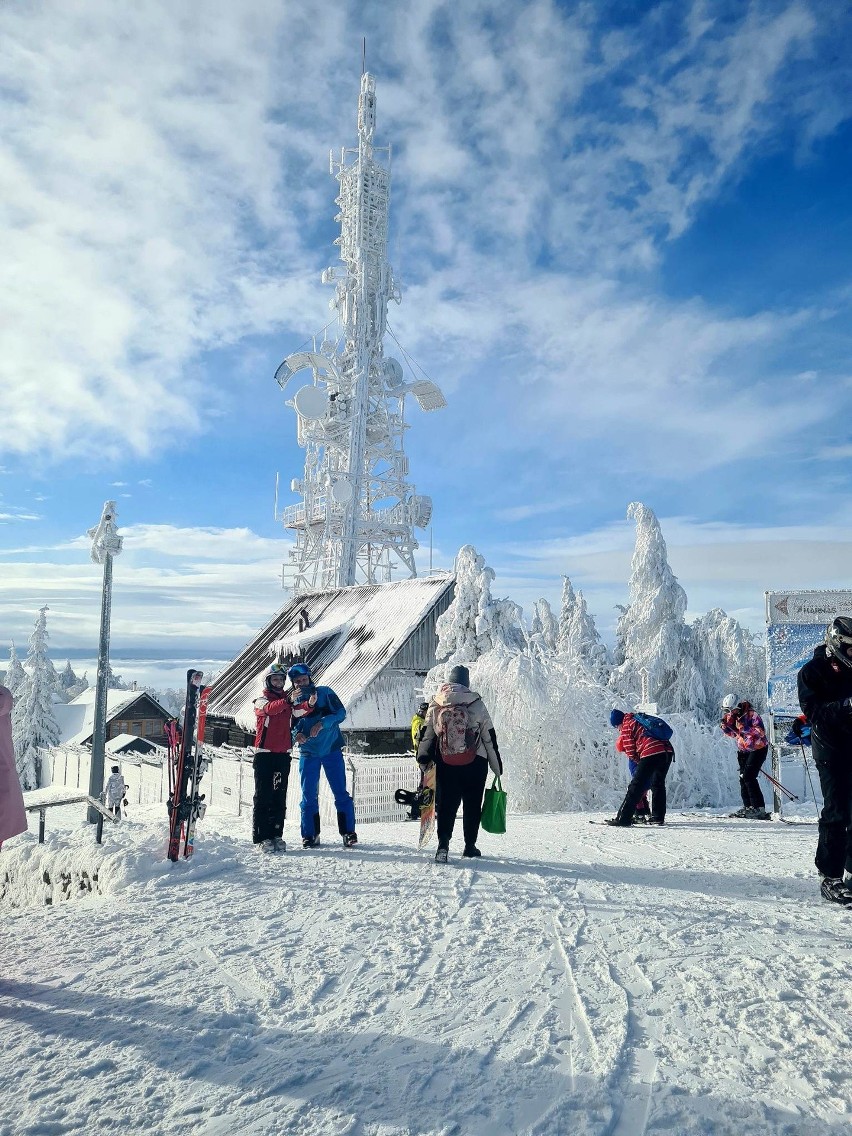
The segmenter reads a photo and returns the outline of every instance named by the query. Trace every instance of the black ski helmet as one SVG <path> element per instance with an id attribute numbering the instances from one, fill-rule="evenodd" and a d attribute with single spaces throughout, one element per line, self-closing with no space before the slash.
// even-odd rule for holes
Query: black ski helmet
<path id="1" fill-rule="evenodd" d="M 852 617 L 838 616 L 826 628 L 825 643 L 829 654 L 848 667 L 852 669 Z"/>

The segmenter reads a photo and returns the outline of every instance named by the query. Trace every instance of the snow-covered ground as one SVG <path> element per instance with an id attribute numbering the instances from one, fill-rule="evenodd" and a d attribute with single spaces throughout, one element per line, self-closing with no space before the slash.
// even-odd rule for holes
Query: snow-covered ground
<path id="1" fill-rule="evenodd" d="M 3 1030 L 1 1136 L 110 1132 L 205 1136 L 481 1136 L 641 1136 L 645 1133 L 818 1136 L 848 1131 L 851 1109 L 852 914 L 819 900 L 812 864 L 816 827 L 673 814 L 666 829 L 613 830 L 589 824 L 589 813 L 511 818 L 507 837 L 482 836 L 483 860 L 437 867 L 415 850 L 415 825 L 362 825 L 358 849 L 346 852 L 329 833 L 329 847 L 260 858 L 248 843 L 248 819 L 207 815 L 194 861 L 174 866 L 164 861 L 165 817 L 157 807 L 107 831 L 101 850 L 75 808 L 48 813 L 48 843 L 40 848 L 30 835 L 10 841 L 0 853 Z M 60 902 L 62 872 L 76 899 Z"/>

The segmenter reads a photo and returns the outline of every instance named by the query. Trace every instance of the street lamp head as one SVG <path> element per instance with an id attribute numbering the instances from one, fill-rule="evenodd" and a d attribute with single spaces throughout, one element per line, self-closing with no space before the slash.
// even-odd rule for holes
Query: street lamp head
<path id="1" fill-rule="evenodd" d="M 123 538 L 118 535 L 116 502 L 107 500 L 104 504 L 100 521 L 97 526 L 89 530 L 87 534 L 93 541 L 91 552 L 92 560 L 96 563 L 104 563 L 107 556 L 116 556 L 122 551 Z"/>

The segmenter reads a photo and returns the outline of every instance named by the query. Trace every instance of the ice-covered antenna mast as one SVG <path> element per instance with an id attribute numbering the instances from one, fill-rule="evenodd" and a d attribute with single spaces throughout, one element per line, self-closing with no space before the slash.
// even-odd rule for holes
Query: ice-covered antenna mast
<path id="1" fill-rule="evenodd" d="M 282 363 L 274 377 L 285 390 L 299 371 L 310 370 L 312 382 L 297 390 L 291 402 L 297 413 L 297 439 L 306 451 L 304 478 L 292 482 L 291 489 L 303 496 L 303 502 L 282 511 L 284 526 L 296 532 L 296 546 L 290 553 L 294 592 L 390 580 L 394 557 L 415 577 L 413 527 L 427 528 L 432 512 L 431 498 L 417 495 L 407 479 L 408 461 L 404 451 L 404 399 L 409 392 L 427 412 L 447 405 L 439 388 L 426 378 L 404 383 L 400 361 L 384 356 L 387 304 L 401 299 L 387 256 L 391 148 L 374 146 L 376 107 L 375 80 L 367 71 L 361 75 L 357 149 L 342 149 L 339 160 L 331 155 L 331 170 L 339 184 L 339 255 L 346 272 L 339 279 L 333 267 L 322 272 L 323 282 L 337 285 L 332 305 L 338 313 L 340 335 L 337 343 L 324 342 L 319 350 L 293 354 Z M 386 166 L 377 156 L 386 155 Z"/>

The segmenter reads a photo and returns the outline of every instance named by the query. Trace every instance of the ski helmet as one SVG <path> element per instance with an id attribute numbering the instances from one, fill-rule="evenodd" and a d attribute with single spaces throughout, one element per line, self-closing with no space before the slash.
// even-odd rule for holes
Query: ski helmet
<path id="1" fill-rule="evenodd" d="M 285 680 L 287 675 L 287 670 L 286 666 L 279 663 L 272 663 L 269 667 L 264 676 L 264 685 L 267 686 L 270 684 L 270 680 L 275 677 Z"/>
<path id="2" fill-rule="evenodd" d="M 721 708 L 726 711 L 734 710 L 739 704 L 739 700 L 734 694 L 729 694 L 724 697 L 721 704 Z"/>
<path id="3" fill-rule="evenodd" d="M 306 676 L 310 678 L 311 674 L 310 667 L 305 663 L 294 663 L 287 671 L 288 677 L 292 680 L 297 677 Z"/>
<path id="4" fill-rule="evenodd" d="M 852 618 L 841 616 L 834 619 L 827 627 L 825 638 L 825 643 L 829 653 L 846 666 L 852 668 Z"/>

